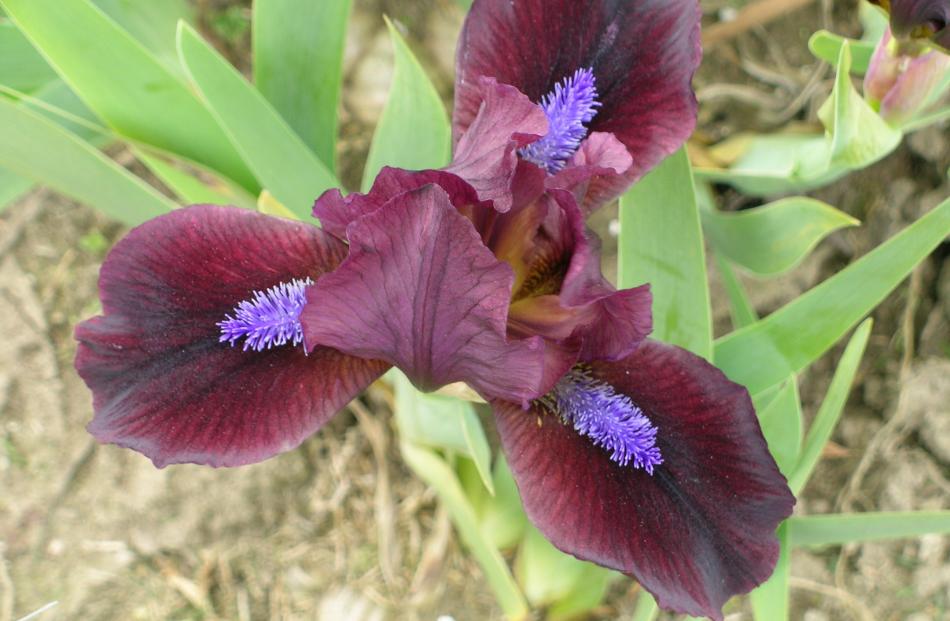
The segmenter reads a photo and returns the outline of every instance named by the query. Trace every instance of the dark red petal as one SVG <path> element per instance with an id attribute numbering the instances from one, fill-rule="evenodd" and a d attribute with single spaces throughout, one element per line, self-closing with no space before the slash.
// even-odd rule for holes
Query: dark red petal
<path id="1" fill-rule="evenodd" d="M 337 265 L 346 254 L 346 246 L 312 226 L 276 219 L 236 208 L 198 205 L 163 215 L 131 231 L 109 254 L 100 273 L 100 294 L 104 314 L 77 325 L 76 369 L 93 392 L 95 416 L 88 430 L 101 441 L 115 443 L 142 452 L 160 466 L 184 461 L 226 467 L 256 462 L 299 445 L 387 368 L 385 363 L 354 358 L 326 348 L 306 356 L 300 347 L 285 346 L 257 353 L 218 342 L 220 321 L 255 290 L 263 290 L 293 278 L 316 278 Z"/>
<path id="2" fill-rule="evenodd" d="M 662 607 L 693 615 L 722 619 L 721 607 L 731 597 L 748 591 L 768 578 L 779 554 L 775 529 L 791 512 L 795 501 L 768 450 L 747 392 L 703 360 L 679 348 L 648 341 L 622 362 L 592 364 L 592 375 L 629 397 L 658 428 L 657 443 L 664 461 L 652 474 L 610 461 L 608 453 L 536 406 L 530 413 L 513 404 L 494 404 L 501 440 L 530 520 L 559 548 L 578 557 L 631 575 L 656 597 Z"/>
<path id="3" fill-rule="evenodd" d="M 308 303 L 301 316 L 306 344 L 330 346 L 360 357 L 383 359 L 401 368 L 418 387 L 427 390 L 462 380 L 483 395 L 519 402 L 536 397 L 550 386 L 545 380 L 545 346 L 540 338 L 509 341 L 506 335 L 506 322 L 513 278 L 512 270 L 493 256 L 469 221 L 454 208 L 447 193 L 438 186 L 431 185 L 398 196 L 382 208 L 352 223 L 348 229 L 350 254 L 337 270 L 325 276 L 308 290 Z"/>
<path id="4" fill-rule="evenodd" d="M 934 34 L 933 41 L 942 48 L 946 53 L 950 53 L 950 24 Z"/>
<path id="5" fill-rule="evenodd" d="M 925 34 L 932 35 L 946 29 L 950 24 L 950 3 L 946 0 L 890 0 L 890 7 L 891 17 L 890 22 L 895 35 L 902 36 Z"/>
<path id="6" fill-rule="evenodd" d="M 551 190 L 528 208 L 499 217 L 493 249 L 516 267 L 518 274 L 515 301 L 510 308 L 509 323 L 522 333 L 537 334 L 553 340 L 570 339 L 581 346 L 578 352 L 581 361 L 615 360 L 630 354 L 652 330 L 652 299 L 648 285 L 618 292 L 602 275 L 600 264 L 600 241 L 586 226 L 583 216 L 572 196 L 563 190 Z"/>
<path id="7" fill-rule="evenodd" d="M 456 144 L 451 165 L 446 170 L 460 176 L 476 188 L 482 200 L 492 200 L 496 209 L 503 212 L 510 210 L 512 203 L 512 183 L 518 164 L 517 149 L 530 143 L 547 132 L 547 119 L 542 109 L 513 87 L 496 83 L 494 79 L 482 78 L 475 87 L 476 114 Z"/>
<path id="8" fill-rule="evenodd" d="M 622 194 L 628 186 L 625 174 L 633 164 L 633 160 L 625 146 L 611 134 L 600 132 L 593 132 L 582 144 L 567 167 L 547 180 L 547 187 L 564 189 L 571 191 L 584 214 L 589 214 Z"/>
<path id="9" fill-rule="evenodd" d="M 465 23 L 458 46 L 455 106 L 453 120 L 455 136 L 459 136 L 471 125 L 478 110 L 477 82 L 485 75 L 516 87 L 536 103 L 559 82 L 581 68 L 593 68 L 602 107 L 590 125 L 591 131 L 612 133 L 624 144 L 633 158 L 633 164 L 623 175 L 628 186 L 680 146 L 694 129 L 697 103 L 691 88 L 691 78 L 701 59 L 699 3 L 694 0 L 594 0 L 586 2 L 571 0 L 475 0 Z"/>
<path id="10" fill-rule="evenodd" d="M 461 178 L 453 174 L 439 170 L 410 171 L 391 167 L 384 167 L 377 176 L 370 191 L 366 194 L 356 193 L 345 196 L 337 189 L 328 190 L 317 199 L 313 208 L 313 215 L 320 220 L 323 229 L 341 239 L 346 239 L 346 229 L 351 222 L 373 212 L 399 194 L 430 184 L 436 184 L 447 192 L 453 204 L 459 209 L 472 205 L 477 205 L 481 202 L 475 189 Z"/>

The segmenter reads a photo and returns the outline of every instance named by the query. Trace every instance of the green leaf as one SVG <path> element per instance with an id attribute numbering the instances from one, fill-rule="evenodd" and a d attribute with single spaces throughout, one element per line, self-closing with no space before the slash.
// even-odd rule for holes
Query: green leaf
<path id="1" fill-rule="evenodd" d="M 950 511 L 921 511 L 919 512 L 892 512 L 824 515 L 792 517 L 787 520 L 790 542 L 793 547 L 839 545 L 855 542 L 874 541 L 901 538 L 917 537 L 927 534 L 950 534 Z"/>
<path id="2" fill-rule="evenodd" d="M 246 207 L 254 207 L 255 201 L 243 188 L 208 169 L 194 163 L 186 163 L 176 157 L 141 146 L 133 146 L 134 153 L 155 175 L 181 198 L 183 204 L 205 203 L 230 204 Z M 20 104 L 46 116 L 94 146 L 101 147 L 119 138 L 114 133 L 100 125 L 95 117 L 66 85 L 58 78 L 45 86 L 32 97 L 23 96 Z M 16 97 L 22 94 L 10 93 Z"/>
<path id="3" fill-rule="evenodd" d="M 202 179 L 195 175 L 199 171 L 189 172 L 184 168 L 184 164 L 155 154 L 151 154 L 142 149 L 135 149 L 136 157 L 142 162 L 181 199 L 182 204 L 209 204 L 232 205 L 248 208 L 254 207 L 254 199 L 241 188 L 213 175 L 210 171 L 201 171 Z"/>
<path id="4" fill-rule="evenodd" d="M 707 359 L 711 358 L 712 324 L 702 235 L 691 169 L 685 149 L 680 149 L 659 165 L 620 199 L 620 230 L 618 267 L 620 288 L 627 288 L 650 282 L 653 299 L 653 335 L 660 340 L 683 347 Z"/>
<path id="5" fill-rule="evenodd" d="M 575 587 L 581 576 L 585 563 L 558 550 L 533 526 L 529 525 L 515 562 L 515 574 L 528 601 L 535 607 L 543 607 L 565 596 Z"/>
<path id="6" fill-rule="evenodd" d="M 460 424 L 467 449 L 468 456 L 472 459 L 485 486 L 491 495 L 495 493 L 491 469 L 491 452 L 483 429 L 473 406 L 469 403 L 467 412 L 460 419 Z"/>
<path id="7" fill-rule="evenodd" d="M 768 135 L 742 134 L 726 141 L 721 145 L 724 150 L 738 149 L 740 154 L 728 169 L 699 168 L 695 169 L 696 178 L 711 182 L 731 184 L 745 194 L 753 196 L 765 196 L 805 191 L 826 185 L 848 173 L 845 168 L 830 168 L 829 139 L 825 135 L 796 132 L 785 132 Z"/>
<path id="8" fill-rule="evenodd" d="M 494 493 L 494 488 L 491 469 L 491 453 L 482 426 L 471 402 L 435 394 L 421 394 L 400 372 L 393 376 L 396 399 L 396 415 L 403 438 L 409 442 L 434 448 L 446 449 L 465 456 L 474 461 L 483 483 L 490 493 Z"/>
<path id="9" fill-rule="evenodd" d="M 435 489 L 450 515 L 461 539 L 481 566 L 503 612 L 510 619 L 526 619 L 529 610 L 523 595 L 514 580 L 504 559 L 498 551 L 484 536 L 478 525 L 477 516 L 465 496 L 456 476 L 448 465 L 432 451 L 407 441 L 402 441 L 400 445 L 403 456 L 409 466 L 422 480 Z"/>
<path id="10" fill-rule="evenodd" d="M 766 582 L 751 592 L 750 597 L 755 621 L 789 621 L 789 577 L 790 573 L 788 523 L 786 522 L 779 526 L 777 533 L 780 545 L 780 554 L 773 574 Z"/>
<path id="11" fill-rule="evenodd" d="M 310 219 L 313 201 L 327 189 L 338 185 L 337 180 L 258 91 L 187 24 L 180 23 L 178 34 L 179 53 L 183 64 L 210 109 L 264 187 L 289 209 L 303 219 Z"/>
<path id="12" fill-rule="evenodd" d="M 8 22 L 0 22 L 0 83 L 6 86 L 22 92 L 30 93 L 59 78 L 55 72 L 20 31 L 12 24 Z"/>
<path id="13" fill-rule="evenodd" d="M 826 129 L 825 136 L 790 132 L 763 136 L 753 135 L 740 135 L 720 146 L 720 151 L 731 152 L 738 150 L 740 154 L 728 169 L 697 169 L 696 175 L 705 180 L 732 184 L 745 193 L 760 196 L 813 189 L 834 181 L 850 171 L 863 168 L 884 157 L 896 148 L 902 137 L 901 132 L 885 123 L 853 87 L 849 73 L 852 63 L 851 47 L 846 41 L 841 45 L 837 65 L 837 76 L 832 94 L 818 113 Z"/>
<path id="14" fill-rule="evenodd" d="M 859 221 L 821 201 L 803 197 L 785 198 L 763 206 L 737 212 L 703 211 L 702 216 L 705 231 L 716 250 L 737 264 L 758 275 L 775 275 L 786 271 L 797 265 L 824 237 L 841 228 L 858 225 Z"/>
<path id="15" fill-rule="evenodd" d="M 867 41 L 861 41 L 844 37 L 823 29 L 814 33 L 809 39 L 808 44 L 809 49 L 815 57 L 833 65 L 837 64 L 840 54 L 841 48 L 846 41 L 852 49 L 853 57 L 851 72 L 858 75 L 864 75 L 867 70 L 875 48 L 875 43 Z"/>
<path id="16" fill-rule="evenodd" d="M 289 210 L 268 191 L 265 188 L 258 197 L 257 210 L 262 214 L 293 220 L 301 220 L 298 216 Z"/>
<path id="17" fill-rule="evenodd" d="M 547 611 L 548 621 L 565 621 L 571 619 L 583 618 L 584 614 L 599 606 L 605 597 L 611 582 L 617 578 L 618 574 L 592 564 L 586 563 L 572 590 L 551 605 Z"/>
<path id="18" fill-rule="evenodd" d="M 17 174 L 6 168 L 0 167 L 0 214 L 8 207 L 24 196 L 32 189 L 35 184 L 33 180 Z"/>
<path id="19" fill-rule="evenodd" d="M 375 130 L 364 171 L 362 182 L 363 192 L 368 191 L 380 170 L 385 166 L 395 166 L 411 170 L 443 167 L 449 162 L 451 155 L 451 127 L 441 98 L 403 38 L 393 24 L 387 18 L 386 22 L 395 52 L 395 67 L 388 100 Z"/>
<path id="20" fill-rule="evenodd" d="M 729 303 L 730 314 L 734 329 L 739 329 L 755 323 L 759 318 L 743 286 L 731 264 L 719 254 L 716 254 L 716 262 Z"/>
<path id="21" fill-rule="evenodd" d="M 0 0 L 12 19 L 46 58 L 49 63 L 91 109 L 121 135 L 175 153 L 215 169 L 256 192 L 256 181 L 213 118 L 191 91 L 141 44 L 88 0 Z"/>
<path id="22" fill-rule="evenodd" d="M 658 605 L 652 595 L 643 589 L 637 597 L 637 602 L 630 621 L 654 621 L 659 613 Z"/>
<path id="23" fill-rule="evenodd" d="M 785 383 L 778 383 L 776 384 L 756 393 L 751 396 L 754 405 L 757 411 L 763 410 L 771 404 L 785 385 Z"/>
<path id="24" fill-rule="evenodd" d="M 176 36 L 177 24 L 181 19 L 193 24 L 195 20 L 195 10 L 184 0 L 92 0 L 100 9 L 122 27 L 139 43 L 149 51 L 171 72 L 180 77 L 184 77 L 183 69 L 178 60 L 176 45 Z"/>
<path id="25" fill-rule="evenodd" d="M 950 118 L 950 107 L 923 114 L 909 121 L 902 126 L 903 131 L 908 134 L 933 124 L 941 123 Z"/>
<path id="26" fill-rule="evenodd" d="M 24 176 L 29 177 L 101 210 L 105 213 L 128 224 L 137 224 L 173 209 L 176 205 L 84 141 L 42 116 L 0 96 L 0 164 Z"/>
<path id="27" fill-rule="evenodd" d="M 895 149 L 902 139 L 901 132 L 887 124 L 856 91 L 852 83 L 849 71 L 852 63 L 850 45 L 846 43 L 841 47 L 837 68 L 837 74 L 832 94 L 819 111 L 819 116 L 831 135 L 830 152 L 830 166 L 851 170 L 863 168 L 880 159 Z"/>
<path id="28" fill-rule="evenodd" d="M 116 139 L 115 134 L 102 126 L 100 121 L 63 81 L 58 78 L 48 83 L 30 97 L 20 100 L 22 105 L 46 117 L 95 146 L 102 147 Z"/>
<path id="29" fill-rule="evenodd" d="M 329 171 L 335 171 L 335 151 L 337 132 L 337 114 L 342 78 L 342 61 L 347 21 L 350 11 L 351 0 L 255 0 L 253 7 L 253 37 L 254 77 L 257 88 L 320 159 Z"/>
<path id="30" fill-rule="evenodd" d="M 869 318 L 862 323 L 851 338 L 839 362 L 825 397 L 808 431 L 801 456 L 792 473 L 788 475 L 789 485 L 796 497 L 809 478 L 842 413 L 870 335 L 873 320 Z"/>
<path id="31" fill-rule="evenodd" d="M 901 232 L 860 259 L 764 319 L 717 340 L 715 347 L 715 363 L 732 379 L 746 386 L 754 394 L 800 371 L 817 359 L 899 285 L 912 270 L 950 234 L 950 201 L 948 199 Z"/>
<path id="32" fill-rule="evenodd" d="M 757 403 L 757 411 L 762 429 L 770 450 L 782 473 L 787 476 L 796 467 L 802 443 L 802 412 L 796 377 L 792 375 L 781 388 L 768 405 L 760 409 Z"/>
<path id="33" fill-rule="evenodd" d="M 889 20 L 888 15 L 881 7 L 875 6 L 867 1 L 862 1 L 858 3 L 858 17 L 863 29 L 861 42 L 876 43 L 882 39 L 885 31 L 889 25 Z"/>
<path id="34" fill-rule="evenodd" d="M 486 495 L 479 509 L 479 521 L 483 535 L 499 549 L 504 549 L 514 546 L 522 537 L 528 524 L 516 484 L 503 454 L 499 452 L 492 470 L 492 477 L 495 494 L 491 496 Z"/>
<path id="35" fill-rule="evenodd" d="M 610 582 L 618 574 L 593 564 L 579 560 L 558 550 L 534 527 L 529 525 L 515 562 L 515 573 L 526 597 L 535 608 L 548 607 L 547 616 L 548 621 L 575 618 L 599 605 L 605 596 Z"/>

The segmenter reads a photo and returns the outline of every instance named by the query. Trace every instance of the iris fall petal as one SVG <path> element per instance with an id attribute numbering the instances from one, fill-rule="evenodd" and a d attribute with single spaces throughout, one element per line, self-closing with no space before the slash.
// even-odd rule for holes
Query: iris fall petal
<path id="1" fill-rule="evenodd" d="M 299 445 L 388 367 L 384 362 L 354 358 L 324 347 L 306 356 L 301 347 L 283 346 L 258 353 L 221 343 L 218 324 L 237 304 L 254 293 L 295 278 L 315 278 L 338 265 L 346 253 L 346 246 L 316 228 L 234 208 L 195 206 L 163 215 L 136 228 L 113 248 L 102 267 L 99 286 L 104 313 L 76 327 L 77 348 L 76 369 L 93 392 L 95 416 L 88 430 L 101 441 L 127 446 L 150 457 L 158 466 L 187 462 L 227 467 L 256 462 Z"/>
<path id="2" fill-rule="evenodd" d="M 497 83 L 494 79 L 482 77 L 477 80 L 478 108 L 475 117 L 456 145 L 452 163 L 445 169 L 462 177 L 474 187 L 483 200 L 492 200 L 496 209 L 503 212 L 512 207 L 512 183 L 518 164 L 517 150 L 535 140 L 546 133 L 548 124 L 544 112 L 523 94 L 511 86 Z"/>
<path id="3" fill-rule="evenodd" d="M 767 448 L 747 392 L 703 360 L 679 348 L 647 341 L 632 355 L 619 362 L 590 364 L 591 376 L 630 398 L 658 429 L 656 442 L 664 459 L 652 474 L 613 462 L 606 452 L 537 405 L 529 413 L 514 404 L 494 403 L 500 437 L 528 515 L 544 535 L 563 551 L 634 576 L 664 607 L 692 615 L 722 620 L 721 606 L 731 597 L 748 591 L 768 578 L 774 567 L 779 549 L 774 529 L 790 514 L 795 501 Z"/>

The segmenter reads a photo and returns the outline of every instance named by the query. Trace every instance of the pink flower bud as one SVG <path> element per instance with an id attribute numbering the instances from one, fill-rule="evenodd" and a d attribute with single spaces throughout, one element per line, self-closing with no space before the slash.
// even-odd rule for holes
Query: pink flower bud
<path id="1" fill-rule="evenodd" d="M 944 79 L 950 70 L 950 57 L 936 50 L 926 51 L 916 45 L 902 45 L 892 37 L 888 28 L 874 52 L 864 82 L 865 97 L 878 109 L 880 114 L 889 124 L 897 126 L 907 123 L 933 103 L 939 92 L 948 82 Z"/>

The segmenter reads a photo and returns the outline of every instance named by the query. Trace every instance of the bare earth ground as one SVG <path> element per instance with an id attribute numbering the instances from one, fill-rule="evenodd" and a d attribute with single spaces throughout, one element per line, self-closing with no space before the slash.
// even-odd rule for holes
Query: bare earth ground
<path id="1" fill-rule="evenodd" d="M 476 564 L 465 555 L 433 493 L 411 476 L 395 449 L 385 390 L 374 390 L 298 449 L 256 466 L 226 470 L 181 465 L 158 471 L 138 453 L 95 444 L 83 429 L 91 417 L 90 395 L 72 369 L 74 323 L 97 312 L 96 274 L 108 246 L 124 232 L 92 211 L 40 189 L 0 216 L 0 316 L 4 321 L 0 363 L 0 621 L 10 621 L 55 600 L 60 604 L 40 619 L 88 620 L 431 619 L 446 613 L 461 621 L 501 618 Z M 950 248 L 946 243 L 876 311 L 873 336 L 841 425 L 798 507 L 799 513 L 950 508 Z M 853 2 L 826 3 L 791 14 L 709 51 L 696 83 L 702 104 L 700 136 L 713 141 L 743 129 L 772 130 L 790 120 L 809 120 L 828 90 L 829 71 L 820 69 L 804 47 L 809 33 L 829 22 L 840 32 L 857 32 Z M 811 621 L 950 620 L 950 539 L 936 536 L 793 554 L 793 618 Z M 874 247 L 947 196 L 950 141 L 946 127 L 919 132 L 883 162 L 815 195 L 862 219 L 864 226 L 834 235 L 802 266 L 776 281 L 750 283 L 758 309 L 766 314 Z M 357 2 L 347 58 L 342 151 L 345 181 L 353 188 L 387 89 L 389 45 L 379 15 L 383 10 L 403 22 L 417 51 L 447 97 L 451 91 L 452 50 L 462 15 L 449 0 Z M 206 25 L 239 63 L 247 56 L 242 11 L 227 13 L 240 27 L 223 35 L 219 20 L 229 2 L 199 2 Z M 812 416 L 830 378 L 840 347 L 804 375 L 801 386 L 807 416 Z M 596 619 L 629 618 L 637 592 L 629 581 L 618 581 Z M 722 187 L 722 203 L 731 210 L 756 204 Z M 729 329 L 725 305 L 714 281 L 717 330 Z M 703 2 L 712 22 L 726 2 Z M 605 231 L 609 213 L 594 222 Z M 734 619 L 751 617 L 738 607 Z"/>

